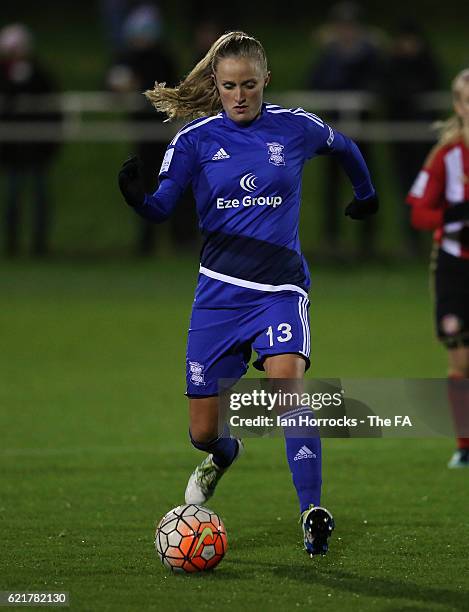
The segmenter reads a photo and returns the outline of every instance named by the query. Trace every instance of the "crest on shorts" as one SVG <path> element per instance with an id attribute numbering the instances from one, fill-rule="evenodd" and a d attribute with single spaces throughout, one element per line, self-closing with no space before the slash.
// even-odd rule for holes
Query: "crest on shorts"
<path id="1" fill-rule="evenodd" d="M 190 380 L 193 384 L 198 386 L 201 385 L 205 385 L 204 374 L 204 366 L 198 362 L 189 361 L 189 367 L 191 375 Z"/>
<path id="2" fill-rule="evenodd" d="M 279 143 L 275 142 L 267 143 L 266 142 L 267 146 L 269 155 L 269 162 L 277 166 L 285 166 L 285 161 L 283 152 L 284 146 Z"/>

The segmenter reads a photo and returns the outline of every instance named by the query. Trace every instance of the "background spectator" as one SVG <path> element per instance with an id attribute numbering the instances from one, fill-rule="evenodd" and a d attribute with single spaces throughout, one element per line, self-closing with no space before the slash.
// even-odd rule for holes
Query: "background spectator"
<path id="1" fill-rule="evenodd" d="M 392 121 L 430 121 L 436 118 L 435 113 L 424 110 L 422 103 L 422 93 L 438 90 L 440 83 L 440 72 L 432 50 L 420 26 L 409 19 L 399 24 L 392 43 L 383 80 L 383 98 L 387 109 L 388 119 Z M 404 204 L 404 199 L 430 148 L 432 143 L 406 140 L 391 142 L 392 160 L 400 196 L 400 215 L 403 239 L 407 252 L 412 255 L 418 254 L 420 247 L 420 233 L 411 227 L 409 216 L 409 207 Z"/>
<path id="2" fill-rule="evenodd" d="M 212 18 L 207 18 L 197 21 L 194 27 L 194 60 L 197 61 L 201 60 L 215 41 L 225 31 L 229 29 L 221 25 L 223 24 Z"/>
<path id="3" fill-rule="evenodd" d="M 358 5 L 352 2 L 342 2 L 331 7 L 328 21 L 319 32 L 321 48 L 318 59 L 311 71 L 308 81 L 308 87 L 314 90 L 335 91 L 357 91 L 374 92 L 377 88 L 381 58 L 381 53 L 375 32 L 363 25 L 361 11 Z M 327 165 L 324 198 L 324 234 L 332 253 L 336 253 L 340 246 L 339 241 L 340 223 L 343 205 L 341 194 L 341 179 L 345 177 L 336 161 L 331 157 L 326 160 Z M 361 255 L 368 256 L 374 252 L 375 228 L 375 221 L 370 217 L 359 227 L 360 235 L 359 249 Z M 368 163 L 370 163 L 369 146 L 357 138 L 357 143 Z M 339 120 L 338 112 L 328 114 L 328 120 L 334 123 Z M 359 117 L 365 121 L 369 114 L 363 111 Z"/>
<path id="4" fill-rule="evenodd" d="M 17 142 L 3 142 L 0 146 L 0 161 L 6 173 L 6 206 L 5 223 L 6 235 L 5 246 L 7 255 L 12 256 L 17 255 L 19 248 L 19 235 L 21 215 L 20 204 L 21 197 L 29 182 L 32 187 L 32 201 L 34 206 L 33 223 L 32 250 L 34 255 L 41 256 L 47 254 L 50 220 L 50 200 L 47 182 L 48 169 L 57 151 L 57 142 L 28 140 Z M 56 86 L 52 78 L 34 55 L 32 33 L 23 24 L 11 24 L 0 30 L 0 95 L 3 99 L 0 115 L 0 120 L 9 124 L 59 122 L 62 116 L 57 112 L 41 112 L 40 105 L 44 103 L 44 99 L 35 102 L 31 99 L 25 100 L 24 96 L 50 94 L 56 91 Z"/>
<path id="5" fill-rule="evenodd" d="M 103 26 L 108 44 L 109 44 L 113 57 L 116 57 L 122 50 L 123 44 L 123 29 L 122 27 L 129 9 L 129 0 L 100 0 L 99 5 Z"/>
<path id="6" fill-rule="evenodd" d="M 123 25 L 123 39 L 125 47 L 108 75 L 109 86 L 116 91 L 133 91 L 141 93 L 147 89 L 152 89 L 156 81 L 174 85 L 178 77 L 177 69 L 169 52 L 162 41 L 162 24 L 159 11 L 155 5 L 146 3 L 135 7 L 129 14 Z M 195 241 L 196 229 L 195 213 L 190 194 L 186 195 L 177 210 L 170 226 L 170 236 L 172 241 L 178 248 L 192 246 Z M 140 140 L 136 142 L 136 153 L 143 160 L 145 189 L 150 193 L 156 189 L 159 169 L 166 150 L 166 141 Z M 155 249 L 157 227 L 153 224 L 141 220 L 137 244 L 137 252 L 141 255 L 149 254 Z M 162 122 L 164 117 L 155 110 L 142 95 L 140 108 L 131 115 L 135 122 L 145 121 Z"/>

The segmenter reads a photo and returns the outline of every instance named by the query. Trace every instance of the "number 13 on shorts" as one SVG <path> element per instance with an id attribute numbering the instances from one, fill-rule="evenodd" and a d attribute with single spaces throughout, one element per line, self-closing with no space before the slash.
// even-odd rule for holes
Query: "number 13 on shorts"
<path id="1" fill-rule="evenodd" d="M 273 303 L 267 310 L 263 310 L 259 322 L 259 331 L 251 347 L 258 353 L 261 362 L 266 356 L 287 353 L 294 353 L 302 355 L 306 358 L 309 366 L 310 344 L 310 336 L 308 310 L 310 300 L 305 296 L 294 297 L 288 296 Z"/>
<path id="2" fill-rule="evenodd" d="M 274 327 L 272 325 L 267 328 L 266 334 L 269 339 L 269 346 L 273 348 L 275 341 L 282 343 L 290 341 L 293 337 L 292 332 L 292 328 L 289 323 L 283 322 Z"/>

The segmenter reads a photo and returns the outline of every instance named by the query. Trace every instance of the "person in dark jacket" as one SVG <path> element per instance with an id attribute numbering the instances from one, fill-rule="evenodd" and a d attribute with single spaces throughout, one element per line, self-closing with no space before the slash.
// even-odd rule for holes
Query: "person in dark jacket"
<path id="1" fill-rule="evenodd" d="M 174 85 L 177 79 L 176 65 L 161 39 L 161 21 L 158 9 L 153 4 L 145 3 L 134 8 L 129 14 L 123 25 L 123 33 L 124 49 L 109 72 L 108 77 L 108 84 L 113 91 L 128 92 L 141 92 L 154 87 L 156 81 Z M 191 202 L 183 201 L 175 214 L 170 227 L 170 240 L 177 249 L 189 248 L 195 245 L 197 226 Z M 160 166 L 166 150 L 165 141 L 138 139 L 135 144 L 136 152 L 143 162 L 145 187 L 149 193 L 157 188 L 157 174 L 152 169 Z M 141 219 L 137 245 L 137 253 L 144 256 L 152 254 L 156 245 L 156 230 L 154 225 Z M 142 95 L 140 107 L 132 113 L 131 119 L 137 123 L 145 121 L 162 123 L 164 116 L 160 113 L 155 117 L 155 111 Z M 186 193 L 183 200 L 191 199 L 191 195 Z"/>
<path id="2" fill-rule="evenodd" d="M 52 101 L 46 100 L 44 96 L 58 92 L 54 80 L 36 58 L 33 51 L 33 38 L 31 33 L 23 24 L 11 24 L 0 30 L 0 96 L 2 100 L 0 115 L 0 121 L 6 125 L 26 129 L 30 135 L 31 140 L 25 135 L 20 140 L 4 137 L 0 146 L 0 162 L 6 174 L 5 247 L 7 256 L 15 256 L 19 250 L 21 210 L 20 200 L 26 187 L 31 183 L 34 208 L 33 221 L 32 251 L 34 255 L 41 256 L 47 254 L 50 222 L 50 200 L 48 186 L 48 173 L 50 165 L 56 155 L 58 148 L 61 113 L 44 107 Z M 53 132 L 50 142 L 33 128 L 47 127 Z"/>
<path id="3" fill-rule="evenodd" d="M 321 47 L 318 57 L 311 70 L 307 82 L 308 88 L 314 91 L 332 91 L 338 94 L 347 91 L 375 92 L 378 86 L 381 61 L 381 41 L 373 30 L 364 25 L 360 8 L 357 4 L 351 1 L 345 1 L 332 5 L 326 23 L 319 33 Z M 324 235 L 331 253 L 337 254 L 341 250 L 340 237 L 340 225 L 341 181 L 342 171 L 336 161 L 332 157 L 326 159 L 327 167 L 323 206 L 324 213 L 323 227 Z M 360 227 L 359 254 L 364 257 L 375 254 L 375 220 L 369 217 Z M 370 156 L 368 144 L 357 139 L 357 144 L 369 162 Z M 327 118 L 332 124 L 341 119 L 335 110 L 327 114 Z M 369 116 L 369 111 L 361 111 L 359 119 L 365 122 Z"/>
<path id="4" fill-rule="evenodd" d="M 383 76 L 383 99 L 386 105 L 388 119 L 392 121 L 405 122 L 432 121 L 438 118 L 436 114 L 424 108 L 422 98 L 423 94 L 439 89 L 441 80 L 439 67 L 427 38 L 419 25 L 410 19 L 398 23 Z M 392 163 L 396 179 L 396 186 L 400 195 L 399 202 L 403 201 L 421 167 L 421 161 L 429 153 L 431 142 L 405 140 L 391 142 Z M 410 223 L 408 206 L 402 205 L 399 212 L 404 243 L 409 255 L 417 255 L 420 251 L 420 234 Z"/>

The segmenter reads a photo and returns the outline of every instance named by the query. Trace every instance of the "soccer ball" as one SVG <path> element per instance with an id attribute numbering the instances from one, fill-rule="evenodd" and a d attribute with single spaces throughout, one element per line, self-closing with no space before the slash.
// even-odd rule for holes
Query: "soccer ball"
<path id="1" fill-rule="evenodd" d="M 179 506 L 171 510 L 161 519 L 156 528 L 155 541 L 156 550 L 160 559 L 165 566 L 175 572 L 183 572 L 190 573 L 213 569 L 222 559 L 227 549 L 227 537 L 224 525 L 219 516 L 211 510 L 201 506 L 190 504 Z"/>

